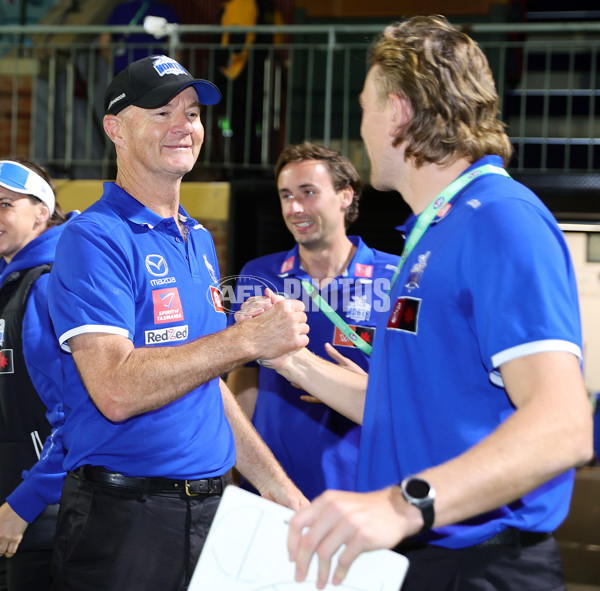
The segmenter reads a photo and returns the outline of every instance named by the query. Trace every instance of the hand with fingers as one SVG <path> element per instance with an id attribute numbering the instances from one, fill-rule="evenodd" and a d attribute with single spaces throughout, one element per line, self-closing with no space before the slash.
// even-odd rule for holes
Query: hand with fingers
<path id="1" fill-rule="evenodd" d="M 0 556 L 5 556 L 10 559 L 15 555 L 24 533 L 29 524 L 24 520 L 9 506 L 6 502 L 0 506 Z"/>
<path id="2" fill-rule="evenodd" d="M 294 351 L 305 347 L 309 341 L 308 335 L 309 330 L 303 302 L 299 300 L 285 299 L 266 288 L 265 293 L 265 299 L 257 298 L 249 298 L 252 302 L 248 305 L 247 312 L 235 325 L 245 334 L 244 338 L 254 341 L 259 352 L 259 363 L 264 359 L 277 359 Z"/>
<path id="3" fill-rule="evenodd" d="M 233 315 L 237 323 L 256 317 L 272 307 L 275 302 L 285 299 L 282 296 L 278 295 L 268 288 L 265 288 L 265 296 L 253 296 L 245 300 L 240 309 Z"/>
<path id="4" fill-rule="evenodd" d="M 287 299 L 267 288 L 264 296 L 254 296 L 246 300 L 239 311 L 235 313 L 236 324 L 240 324 L 253 333 L 251 337 L 258 341 L 262 352 L 256 362 L 266 367 L 276 368 L 290 355 L 296 351 L 305 347 L 309 341 L 307 334 L 309 330 L 303 302 L 299 300 Z"/>
<path id="5" fill-rule="evenodd" d="M 312 558 L 316 554 L 318 558 L 318 569 L 317 588 L 322 589 L 330 582 L 335 585 L 342 583 L 353 561 L 364 551 L 394 547 L 404 538 L 415 533 L 418 528 L 405 514 L 404 507 L 408 508 L 408 504 L 403 501 L 397 487 L 390 487 L 382 490 L 368 493 L 359 493 L 336 491 L 327 491 L 315 499 L 308 507 L 297 512 L 291 520 L 288 538 L 288 548 L 290 560 L 296 563 L 296 581 L 301 582 L 306 579 Z M 336 564 L 332 564 L 332 557 L 345 545 L 339 556 Z"/>

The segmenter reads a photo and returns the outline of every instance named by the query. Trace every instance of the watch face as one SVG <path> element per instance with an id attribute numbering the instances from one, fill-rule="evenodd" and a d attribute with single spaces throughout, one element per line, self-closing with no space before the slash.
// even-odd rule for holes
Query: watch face
<path id="1" fill-rule="evenodd" d="M 424 499 L 428 497 L 431 488 L 429 484 L 425 481 L 421 479 L 416 478 L 412 478 L 407 482 L 405 487 L 407 494 L 416 499 Z"/>

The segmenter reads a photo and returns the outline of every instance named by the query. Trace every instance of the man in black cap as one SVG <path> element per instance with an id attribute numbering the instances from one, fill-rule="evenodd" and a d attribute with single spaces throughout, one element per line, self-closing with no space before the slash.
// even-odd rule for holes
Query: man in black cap
<path id="1" fill-rule="evenodd" d="M 115 183 L 106 183 L 102 198 L 79 216 L 59 244 L 49 292 L 50 308 L 59 342 L 68 355 L 65 364 L 65 468 L 68 472 L 62 496 L 54 559 L 55 589 L 168 591 L 187 588 L 230 469 L 235 464 L 264 496 L 296 509 L 306 501 L 253 430 L 220 376 L 253 359 L 276 356 L 308 344 L 308 327 L 301 302 L 284 300 L 260 317 L 228 329 L 220 295 L 217 258 L 210 233 L 183 210 L 179 200 L 181 179 L 194 166 L 204 139 L 199 106 L 218 103 L 221 94 L 211 82 L 193 78 L 179 63 L 165 56 L 153 56 L 135 62 L 115 77 L 106 91 L 104 129 L 116 146 L 118 171 Z"/>

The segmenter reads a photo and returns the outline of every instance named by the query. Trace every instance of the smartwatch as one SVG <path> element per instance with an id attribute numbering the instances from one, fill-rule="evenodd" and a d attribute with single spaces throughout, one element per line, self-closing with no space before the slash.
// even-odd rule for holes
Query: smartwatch
<path id="1" fill-rule="evenodd" d="M 400 488 L 401 492 L 405 500 L 410 504 L 418 508 L 422 514 L 424 524 L 419 534 L 426 532 L 431 529 L 434 521 L 434 508 L 435 490 L 428 482 L 423 479 L 410 476 L 401 481 Z"/>

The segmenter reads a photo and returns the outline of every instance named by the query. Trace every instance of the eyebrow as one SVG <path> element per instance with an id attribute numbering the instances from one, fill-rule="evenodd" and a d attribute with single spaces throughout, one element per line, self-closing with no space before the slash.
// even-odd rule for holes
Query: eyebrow
<path id="1" fill-rule="evenodd" d="M 311 188 L 318 188 L 316 187 L 318 186 L 313 183 L 304 183 L 298 186 L 298 188 L 302 189 Z M 280 193 L 284 192 L 293 193 L 293 191 L 292 190 L 285 187 L 280 188 L 282 189 L 278 189 L 279 194 Z"/>

